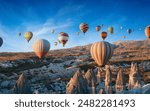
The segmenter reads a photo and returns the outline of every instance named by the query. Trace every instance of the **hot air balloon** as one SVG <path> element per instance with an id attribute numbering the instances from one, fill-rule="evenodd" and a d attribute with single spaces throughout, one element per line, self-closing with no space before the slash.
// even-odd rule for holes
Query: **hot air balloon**
<path id="1" fill-rule="evenodd" d="M 32 47 L 36 55 L 40 58 L 44 57 L 48 52 L 50 48 L 50 44 L 49 41 L 48 41 L 44 39 L 40 39 L 36 41 L 35 41 Z"/>
<path id="2" fill-rule="evenodd" d="M 19 31 L 18 36 L 21 36 L 21 33 Z"/>
<path id="3" fill-rule="evenodd" d="M 55 32 L 54 28 L 53 30 L 52 28 L 51 33 L 54 34 Z"/>
<path id="4" fill-rule="evenodd" d="M 76 32 L 76 33 L 79 37 L 80 32 Z"/>
<path id="5" fill-rule="evenodd" d="M 62 44 L 64 47 L 67 42 L 69 38 L 69 35 L 68 34 L 64 32 L 60 32 L 58 36 L 58 40 L 61 44 L 62 42 Z"/>
<path id="6" fill-rule="evenodd" d="M 101 27 L 102 26 L 96 26 L 95 30 L 96 28 L 96 31 L 100 31 Z"/>
<path id="7" fill-rule="evenodd" d="M 58 42 L 54 42 L 54 45 L 57 46 Z"/>
<path id="8" fill-rule="evenodd" d="M 86 33 L 86 32 L 89 28 L 88 24 L 84 23 L 81 23 L 79 27 L 82 32 L 85 33 Z"/>
<path id="9" fill-rule="evenodd" d="M 109 43 L 104 41 L 100 41 L 102 42 L 97 42 L 92 45 L 90 50 L 92 58 L 94 59 L 97 64 L 101 67 L 105 66 L 111 57 L 112 57 L 114 49 L 112 44 Z"/>
<path id="10" fill-rule="evenodd" d="M 145 30 L 145 34 L 150 40 L 150 25 L 146 27 Z"/>
<path id="11" fill-rule="evenodd" d="M 109 27 L 108 30 L 109 33 L 112 34 L 113 34 L 114 31 L 113 27 Z"/>
<path id="12" fill-rule="evenodd" d="M 1 47 L 3 43 L 3 40 L 0 36 L 0 47 Z"/>
<path id="13" fill-rule="evenodd" d="M 104 41 L 107 36 L 107 32 L 101 32 L 100 36 L 101 36 Z"/>
<path id="14" fill-rule="evenodd" d="M 132 30 L 131 29 L 127 29 L 127 33 L 130 34 L 131 34 Z"/>
<path id="15" fill-rule="evenodd" d="M 33 36 L 33 33 L 29 31 L 27 32 L 25 32 L 24 35 L 25 39 L 29 42 Z"/>

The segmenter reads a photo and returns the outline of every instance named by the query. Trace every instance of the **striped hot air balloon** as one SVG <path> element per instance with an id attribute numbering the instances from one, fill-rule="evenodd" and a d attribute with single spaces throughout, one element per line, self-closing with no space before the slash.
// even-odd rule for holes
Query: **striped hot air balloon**
<path id="1" fill-rule="evenodd" d="M 3 43 L 3 40 L 0 36 L 0 47 L 1 47 Z"/>
<path id="2" fill-rule="evenodd" d="M 68 34 L 64 32 L 60 32 L 58 36 L 58 40 L 60 44 L 61 43 L 64 47 L 67 42 L 69 38 L 69 35 Z"/>
<path id="3" fill-rule="evenodd" d="M 40 58 L 44 57 L 48 52 L 50 48 L 50 44 L 49 41 L 48 41 L 44 39 L 40 39 L 36 41 L 35 41 L 32 47 L 36 55 Z"/>
<path id="4" fill-rule="evenodd" d="M 97 25 L 99 26 L 96 26 L 95 30 L 96 28 L 96 32 L 97 30 L 99 32 L 101 28 L 101 26 Z"/>
<path id="5" fill-rule="evenodd" d="M 25 39 L 29 42 L 33 36 L 33 33 L 29 31 L 27 32 L 25 32 L 24 35 Z"/>
<path id="6" fill-rule="evenodd" d="M 105 40 L 107 36 L 107 32 L 101 32 L 100 36 L 101 36 L 103 40 Z"/>
<path id="7" fill-rule="evenodd" d="M 91 47 L 91 50 L 90 50 L 92 58 L 94 59 L 97 64 L 101 67 L 105 66 L 106 64 L 112 56 L 113 54 L 114 49 L 113 48 L 112 44 L 109 43 L 104 41 L 100 41 L 102 42 L 98 42 L 94 43 Z"/>
<path id="8" fill-rule="evenodd" d="M 114 28 L 113 27 L 109 27 L 108 30 L 109 33 L 112 34 L 114 33 Z"/>
<path id="9" fill-rule="evenodd" d="M 145 30 L 145 34 L 148 38 L 149 40 L 150 38 L 150 25 L 146 27 Z"/>
<path id="10" fill-rule="evenodd" d="M 82 32 L 85 33 L 86 33 L 89 28 L 88 24 L 84 23 L 81 23 L 79 27 Z"/>

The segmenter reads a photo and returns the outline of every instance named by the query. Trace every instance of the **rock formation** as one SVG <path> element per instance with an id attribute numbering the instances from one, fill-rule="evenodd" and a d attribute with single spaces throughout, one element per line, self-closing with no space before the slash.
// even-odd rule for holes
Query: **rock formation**
<path id="1" fill-rule="evenodd" d="M 79 70 L 78 70 L 70 80 L 68 84 L 67 83 L 66 92 L 68 94 L 87 94 L 88 93 L 87 86 L 85 79 L 83 76 L 82 72 Z"/>
<path id="2" fill-rule="evenodd" d="M 116 94 L 118 92 L 124 91 L 122 90 L 125 90 L 125 79 L 124 74 L 122 68 L 121 68 L 118 73 L 116 81 L 116 88 L 115 86 L 116 90 Z"/>
<path id="3" fill-rule="evenodd" d="M 112 73 L 109 66 L 107 67 L 106 68 L 105 82 L 105 90 L 106 94 L 112 94 Z"/>
<path id="4" fill-rule="evenodd" d="M 26 76 L 23 74 L 21 74 L 19 78 L 16 82 L 15 86 L 14 86 L 13 90 L 15 94 L 31 94 L 30 86 L 29 86 Z"/>
<path id="5" fill-rule="evenodd" d="M 138 84 L 139 84 L 141 79 L 138 68 L 137 63 L 132 63 L 131 66 L 129 77 L 129 84 L 128 88 L 129 90 L 135 88 L 137 85 Z M 139 86 L 140 85 L 138 85 L 138 86 Z"/>
<path id="6" fill-rule="evenodd" d="M 88 89 L 90 94 L 95 94 L 96 92 L 96 81 L 97 83 L 96 78 L 96 74 L 93 73 L 92 69 L 90 69 L 86 72 L 85 76 L 87 83 Z"/>

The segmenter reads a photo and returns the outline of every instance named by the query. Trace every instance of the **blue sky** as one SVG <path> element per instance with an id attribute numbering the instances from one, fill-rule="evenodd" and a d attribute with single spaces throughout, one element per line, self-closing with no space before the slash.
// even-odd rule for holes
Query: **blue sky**
<path id="1" fill-rule="evenodd" d="M 0 49 L 0 52 L 25 52 L 32 51 L 32 45 L 36 39 L 47 39 L 51 44 L 51 50 L 56 49 L 66 48 L 83 45 L 103 40 L 99 37 L 100 33 L 95 31 L 95 26 L 98 25 L 105 24 L 101 31 L 106 31 L 109 26 L 114 26 L 114 34 L 107 37 L 106 41 L 110 42 L 114 42 L 119 40 L 145 40 L 146 38 L 144 32 L 145 27 L 150 24 L 150 16 L 149 12 L 150 8 L 150 0 L 0 0 L 0 36 L 4 39 L 4 43 Z M 54 46 L 54 44 L 57 40 L 58 33 L 63 31 L 69 33 L 69 40 L 65 48 L 60 45 Z M 79 24 L 82 22 L 86 22 L 90 27 L 88 31 L 85 35 L 81 33 L 78 37 L 75 32 L 79 32 Z M 25 31 L 32 31 L 34 35 L 29 44 L 23 37 Z M 136 30 L 129 36 L 126 30 L 129 28 Z M 52 35 L 49 30 L 54 29 L 57 31 Z M 22 37 L 18 37 L 18 32 L 22 33 Z M 120 26 L 123 26 L 123 30 L 120 30 Z M 128 38 L 123 39 L 123 36 L 125 36 Z M 143 29 L 140 32 L 139 28 Z"/>

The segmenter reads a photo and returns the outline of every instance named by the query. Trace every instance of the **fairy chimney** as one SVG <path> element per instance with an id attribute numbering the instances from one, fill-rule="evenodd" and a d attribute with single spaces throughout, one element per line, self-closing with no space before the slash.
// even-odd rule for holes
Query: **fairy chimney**
<path id="1" fill-rule="evenodd" d="M 112 73 L 109 66 L 107 67 L 106 68 L 105 82 L 105 90 L 106 94 L 112 94 Z"/>
<path id="2" fill-rule="evenodd" d="M 134 88 L 137 82 L 139 84 L 141 79 L 140 76 L 138 68 L 137 63 L 132 63 L 131 66 L 129 77 L 129 84 L 128 88 L 129 90 Z"/>
<path id="3" fill-rule="evenodd" d="M 122 92 L 121 91 L 125 90 L 125 81 L 124 74 L 122 68 L 121 68 L 118 73 L 116 81 L 116 93 L 118 92 Z"/>
<path id="4" fill-rule="evenodd" d="M 98 68 L 97 79 L 97 83 L 101 83 L 102 81 L 102 69 L 100 68 Z"/>
<path id="5" fill-rule="evenodd" d="M 13 89 L 13 90 L 15 94 L 31 94 L 31 90 L 26 77 L 24 74 L 22 74 L 18 77 L 20 78 L 16 81 L 16 83 Z"/>
<path id="6" fill-rule="evenodd" d="M 87 83 L 88 89 L 90 94 L 95 94 L 96 92 L 96 84 L 97 80 L 96 82 L 96 76 L 93 72 L 92 69 L 90 69 L 86 72 L 85 76 Z"/>
<path id="7" fill-rule="evenodd" d="M 66 92 L 68 94 L 84 94 L 88 93 L 87 86 L 86 82 L 83 76 L 81 71 L 79 69 L 70 80 L 68 84 L 67 83 Z"/>

